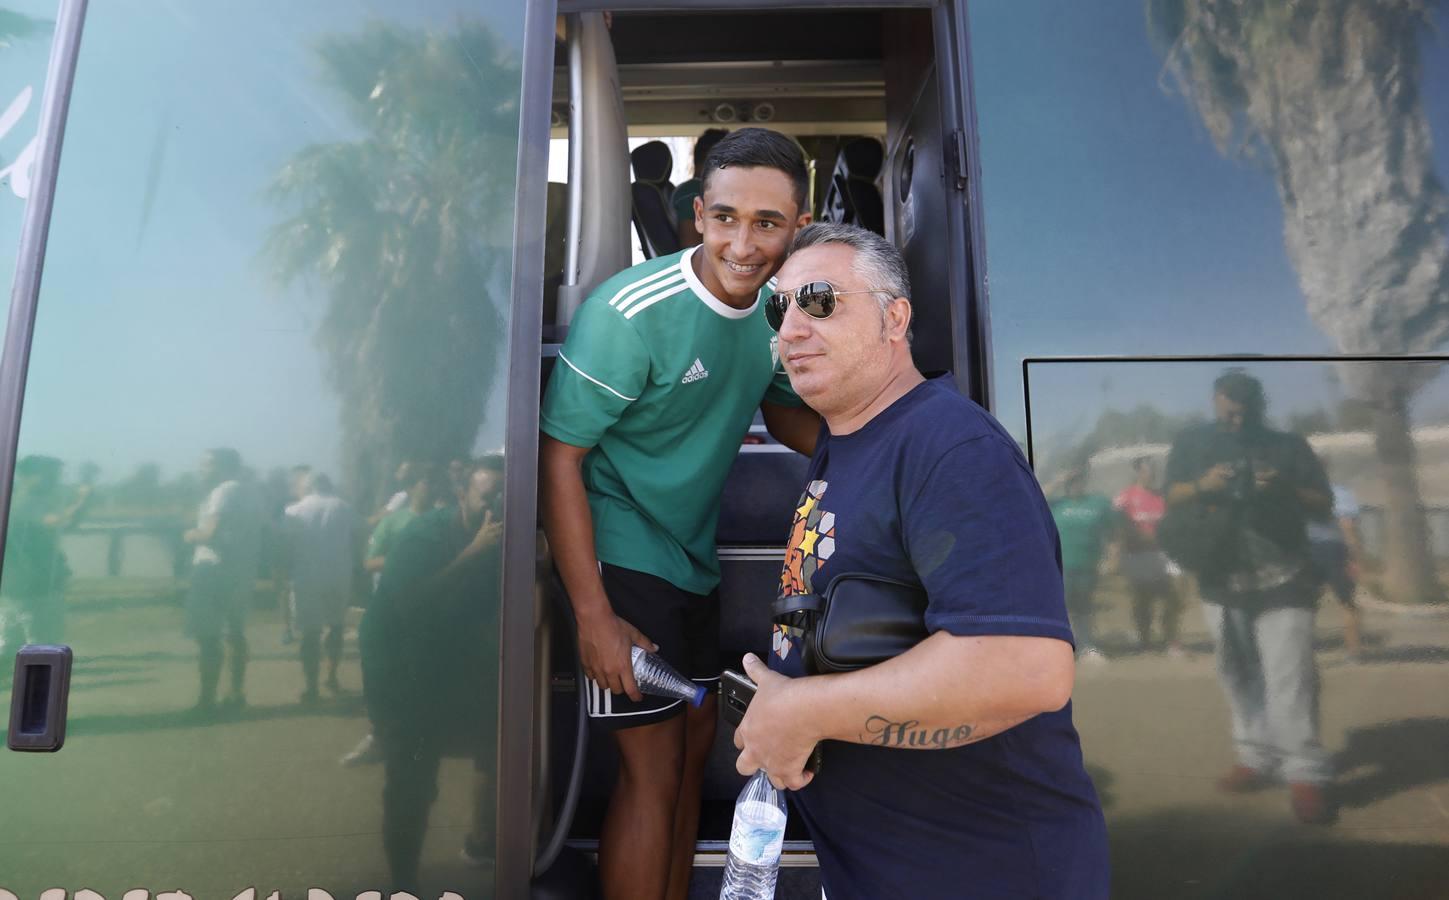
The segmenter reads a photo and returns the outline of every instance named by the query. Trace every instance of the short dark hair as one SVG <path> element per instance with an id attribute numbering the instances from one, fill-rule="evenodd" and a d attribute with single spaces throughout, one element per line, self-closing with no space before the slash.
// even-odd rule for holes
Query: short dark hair
<path id="1" fill-rule="evenodd" d="M 693 148 L 693 170 L 697 176 L 703 172 L 709 152 L 729 133 L 726 129 L 718 128 L 710 128 L 705 131 L 697 138 Z"/>
<path id="2" fill-rule="evenodd" d="M 1262 423 L 1266 410 L 1266 396 L 1262 383 L 1241 367 L 1233 367 L 1226 370 L 1214 382 L 1214 392 L 1244 407 L 1244 418 L 1246 422 L 1256 425 Z"/>
<path id="3" fill-rule="evenodd" d="M 704 168 L 700 174 L 702 194 L 707 191 L 711 175 L 716 171 L 727 167 L 748 168 L 772 168 L 784 174 L 791 181 L 798 210 L 805 213 L 809 176 L 803 151 L 797 143 L 781 133 L 768 129 L 749 127 L 731 132 L 720 140 L 707 155 Z"/>

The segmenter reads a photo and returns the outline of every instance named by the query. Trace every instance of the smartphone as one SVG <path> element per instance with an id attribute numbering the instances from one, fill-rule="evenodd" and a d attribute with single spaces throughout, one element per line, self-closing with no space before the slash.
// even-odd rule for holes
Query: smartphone
<path id="1" fill-rule="evenodd" d="M 721 709 L 725 720 L 735 727 L 740 724 L 758 686 L 746 675 L 730 669 L 724 669 L 720 681 Z"/>
<path id="2" fill-rule="evenodd" d="M 733 727 L 739 726 L 757 689 L 757 685 L 747 676 L 734 670 L 726 669 L 722 672 L 720 682 L 721 710 L 725 719 Z M 805 771 L 818 772 L 821 765 L 822 747 L 817 744 L 806 763 Z"/>

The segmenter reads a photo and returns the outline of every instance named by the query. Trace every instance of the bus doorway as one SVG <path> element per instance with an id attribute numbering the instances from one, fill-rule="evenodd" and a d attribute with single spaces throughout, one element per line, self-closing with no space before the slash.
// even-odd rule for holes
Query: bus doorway
<path id="1" fill-rule="evenodd" d="M 568 200 L 552 207 L 563 219 L 549 234 L 578 247 L 565 247 L 557 304 L 545 312 L 544 377 L 567 333 L 569 317 L 594 284 L 644 257 L 662 253 L 679 224 L 671 209 L 650 199 L 668 195 L 691 176 L 690 140 L 706 131 L 755 125 L 780 131 L 799 142 L 812 169 L 810 206 L 816 219 L 855 223 L 885 235 L 905 251 L 915 288 L 915 353 L 924 372 L 954 371 L 964 391 L 985 399 L 984 367 L 973 345 L 972 267 L 966 231 L 965 117 L 954 11 L 920 9 L 783 10 L 736 12 L 649 11 L 567 15 L 556 57 L 551 181 Z M 722 642 L 726 664 L 737 669 L 745 651 L 763 655 L 769 648 L 768 602 L 778 590 L 783 547 L 808 460 L 770 439 L 758 417 L 739 452 L 724 492 L 717 541 L 721 564 Z M 585 866 L 596 845 L 618 762 L 608 738 L 589 735 L 579 756 L 580 701 L 565 597 L 545 566 L 542 587 L 553 622 L 543 785 L 553 822 L 541 840 L 547 864 L 562 840 L 564 865 Z M 706 773 L 693 890 L 703 897 L 717 890 L 737 793 L 745 780 L 736 773 L 732 731 L 721 723 Z M 791 824 L 779 896 L 818 896 L 813 853 L 802 829 Z M 635 238 L 626 251 L 619 235 Z"/>

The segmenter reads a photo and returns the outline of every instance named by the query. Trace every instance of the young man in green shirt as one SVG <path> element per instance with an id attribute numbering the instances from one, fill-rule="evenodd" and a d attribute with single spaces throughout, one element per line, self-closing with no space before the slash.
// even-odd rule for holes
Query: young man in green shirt
<path id="1" fill-rule="evenodd" d="M 697 832 L 702 772 L 713 742 L 716 714 L 714 697 L 687 713 L 679 701 L 640 695 L 632 674 L 630 646 L 654 649 L 689 678 L 712 684 L 720 675 L 718 569 L 714 543 L 721 489 L 757 408 L 775 439 L 803 453 L 812 453 L 820 421 L 791 390 L 761 303 L 797 229 L 808 223 L 806 163 L 797 144 L 777 132 L 747 127 L 717 143 L 700 173 L 703 191 L 693 206 L 702 245 L 636 266 L 603 283 L 577 311 L 551 378 L 541 415 L 540 503 L 549 542 L 576 616 L 581 660 L 590 684 L 589 711 L 593 722 L 610 730 L 620 754 L 620 772 L 600 836 L 599 865 L 605 900 L 684 900 Z"/>

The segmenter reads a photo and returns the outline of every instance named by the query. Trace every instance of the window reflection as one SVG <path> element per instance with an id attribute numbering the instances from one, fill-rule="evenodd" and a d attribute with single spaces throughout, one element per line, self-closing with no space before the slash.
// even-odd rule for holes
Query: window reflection
<path id="1" fill-rule="evenodd" d="M 523 8 L 440 2 L 371 4 L 365 15 L 333 5 L 155 11 L 127 3 L 91 6 L 72 102 L 25 402 L 11 531 L 0 588 L 1 672 L 21 641 L 65 641 L 76 652 L 67 748 L 53 757 L 0 754 L 7 808 L 26 811 L 0 821 L 0 886 L 23 897 L 62 884 L 118 895 L 166 872 L 171 885 L 197 897 L 321 888 L 340 898 L 369 890 L 492 896 L 496 740 L 503 427 Z"/>
<path id="2" fill-rule="evenodd" d="M 395 884 L 417 884 L 421 851 L 430 808 L 436 796 L 439 766 L 445 753 L 458 750 L 474 761 L 472 828 L 463 840 L 462 855 L 479 864 L 491 862 L 493 764 L 496 739 L 490 714 L 496 707 L 496 664 L 489 635 L 496 635 L 498 585 L 501 574 L 503 460 L 497 456 L 483 459 L 466 473 L 461 492 L 444 506 L 415 513 L 386 554 L 374 596 L 358 631 L 368 711 L 384 768 L 383 831 L 386 853 Z"/>
<path id="3" fill-rule="evenodd" d="M 1265 884 L 1293 884 L 1321 896 L 1353 896 L 1364 881 L 1393 869 L 1417 885 L 1440 884 L 1449 873 L 1442 853 L 1413 856 L 1407 848 L 1442 841 L 1442 825 L 1424 808 L 1449 772 L 1434 746 L 1449 734 L 1440 685 L 1449 659 L 1449 613 L 1441 599 L 1449 573 L 1449 546 L 1441 536 L 1449 506 L 1449 382 L 1437 362 L 1263 362 L 1235 365 L 1200 362 L 1061 362 L 1030 365 L 1034 459 L 1057 518 L 1069 588 L 1078 572 L 1073 618 L 1080 654 L 1076 708 L 1090 765 L 1103 777 L 1116 853 L 1114 896 L 1156 896 L 1164 878 L 1195 878 L 1184 894 L 1262 896 Z M 1417 384 L 1415 393 L 1388 411 L 1359 392 L 1361 385 L 1388 382 Z M 1295 856 L 1288 848 L 1315 840 L 1314 854 Z"/>
<path id="4" fill-rule="evenodd" d="M 1149 0 L 1143 3 L 1060 10 L 1051 2 L 972 6 L 973 67 L 979 116 L 997 400 L 1011 432 L 1025 436 L 1017 363 L 1024 357 L 1091 354 L 1398 353 L 1431 351 L 1449 338 L 1449 320 L 1442 315 L 1449 267 L 1449 95 L 1449 56 L 1441 7 L 1358 2 L 1285 8 L 1275 2 Z M 1404 386 L 1383 385 L 1385 398 Z"/>

